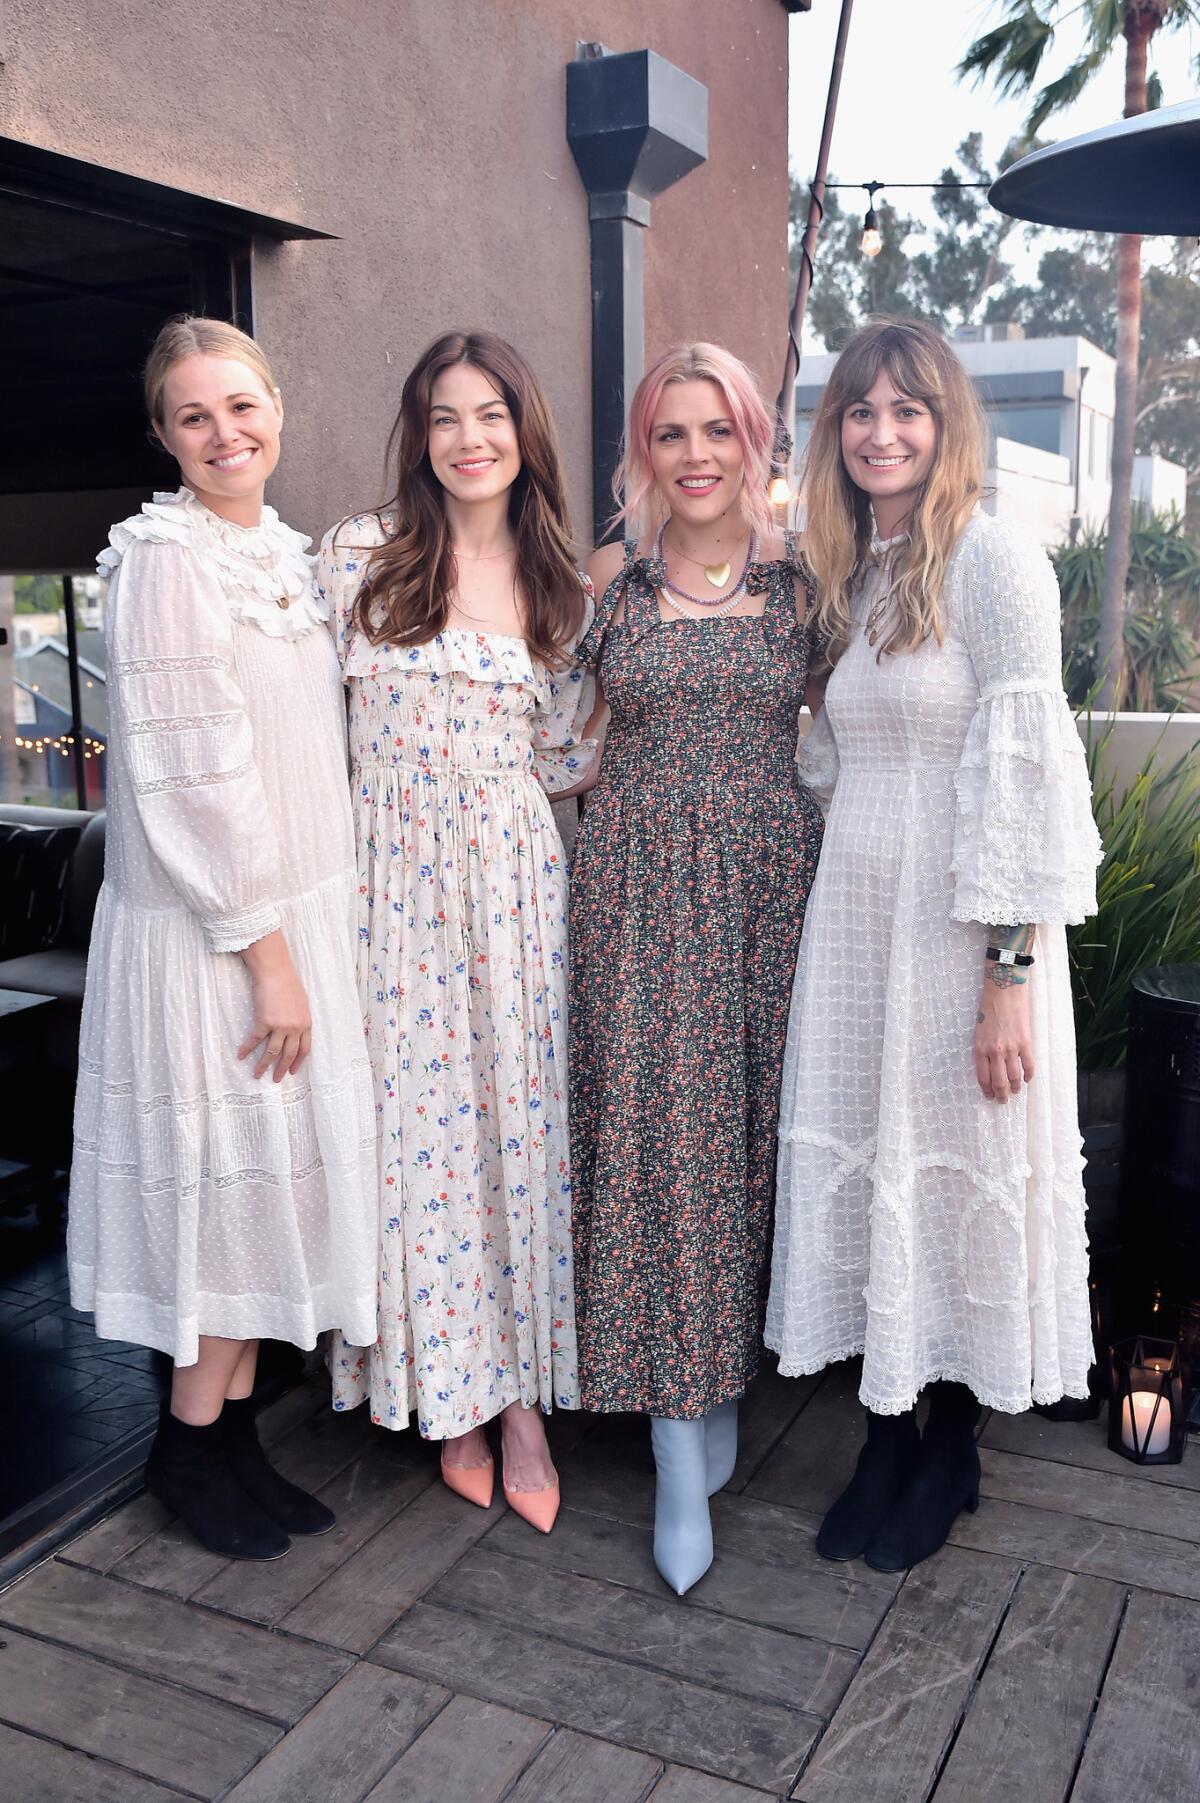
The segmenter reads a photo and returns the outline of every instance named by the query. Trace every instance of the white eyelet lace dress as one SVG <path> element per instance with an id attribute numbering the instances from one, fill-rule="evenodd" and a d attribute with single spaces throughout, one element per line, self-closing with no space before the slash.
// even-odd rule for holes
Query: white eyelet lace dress
<path id="1" fill-rule="evenodd" d="M 214 516 L 186 489 L 156 498 L 113 530 L 99 569 L 110 577 L 106 613 L 109 719 L 105 877 L 93 926 L 82 1025 L 68 1240 L 72 1304 L 95 1312 L 99 1335 L 147 1344 L 193 1364 L 199 1336 L 272 1337 L 310 1348 L 328 1328 L 371 1339 L 375 1325 L 376 1181 L 373 1099 L 354 971 L 355 863 L 346 778 L 344 706 L 334 645 L 313 589 L 307 542 L 266 507 L 260 527 L 242 528 Z M 238 951 L 280 926 L 313 1013 L 312 1054 L 294 1077 L 256 1079 L 236 1051 L 253 1025 L 250 978 Z"/>
<path id="2" fill-rule="evenodd" d="M 784 1373 L 798 1376 L 863 1351 L 862 1401 L 877 1414 L 901 1413 L 933 1379 L 964 1382 L 984 1404 L 1008 1412 L 1086 1392 L 1092 1356 L 1072 1006 L 1064 927 L 1093 913 L 1099 847 L 1082 747 L 1062 691 L 1059 592 L 1046 555 L 1020 532 L 979 512 L 966 527 L 945 579 L 945 642 L 878 659 L 863 627 L 882 588 L 888 547 L 880 547 L 855 605 L 856 633 L 829 680 L 825 705 L 801 751 L 801 775 L 822 799 L 832 798 L 795 979 L 783 1078 L 776 1229 L 766 1335 Z M 973 1037 L 985 966 L 986 924 L 1038 924 L 1029 991 L 1036 1076 L 1005 1106 L 984 1098 L 974 1075 Z"/>
<path id="3" fill-rule="evenodd" d="M 372 1421 L 391 1429 L 405 1428 L 413 1412 L 426 1437 L 457 1437 L 517 1401 L 544 1409 L 578 1406 L 567 1092 L 567 869 L 549 795 L 574 786 L 595 750 L 578 736 L 594 705 L 594 682 L 576 666 L 553 678 L 518 637 L 450 628 L 420 646 L 374 644 L 353 624 L 353 608 L 372 549 L 385 541 L 378 515 L 352 518 L 324 540 L 318 562 L 318 591 L 332 605 L 347 686 L 359 863 L 359 974 L 375 1081 L 380 1141 L 379 1338 L 368 1351 L 344 1338 L 330 1350 L 335 1408 L 369 1401 Z"/>

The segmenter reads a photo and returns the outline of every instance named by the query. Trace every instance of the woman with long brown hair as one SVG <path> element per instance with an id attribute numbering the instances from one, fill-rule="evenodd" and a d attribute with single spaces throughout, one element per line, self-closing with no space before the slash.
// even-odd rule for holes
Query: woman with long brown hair
<path id="1" fill-rule="evenodd" d="M 776 1230 L 766 1336 L 785 1374 L 802 1375 L 861 1351 L 868 1435 L 852 1482 L 829 1511 L 816 1541 L 822 1554 L 896 1571 L 932 1554 L 979 1492 L 974 1433 L 980 1404 L 1008 1412 L 1086 1392 L 1091 1350 L 1072 1009 L 1064 927 L 1094 912 L 1098 847 L 1081 744 L 1062 692 L 1059 593 L 1047 556 L 1015 527 L 982 512 L 983 422 L 970 380 L 948 344 L 925 324 L 883 321 L 862 329 L 843 350 L 823 395 L 806 458 L 807 549 L 833 669 L 800 771 L 829 805 L 825 841 L 797 969 L 783 1075 Z M 913 1405 L 928 1390 L 929 1419 L 919 1435 Z"/>
<path id="2" fill-rule="evenodd" d="M 349 702 L 353 792 L 358 821 L 360 975 L 380 1125 L 382 1202 L 378 1341 L 372 1348 L 334 1347 L 335 1406 L 352 1407 L 369 1394 L 373 1421 L 398 1430 L 415 1410 L 422 1435 L 443 1439 L 442 1472 L 451 1489 L 486 1508 L 494 1476 L 484 1425 L 500 1416 L 504 1488 L 511 1507 L 548 1532 L 559 1498 L 540 1413 L 577 1404 L 566 1078 L 566 860 L 548 797 L 575 788 L 591 753 L 578 737 L 594 694 L 571 655 L 591 616 L 590 589 L 575 567 L 555 433 L 536 378 L 514 348 L 489 332 L 451 332 L 430 345 L 408 377 L 388 449 L 395 495 L 382 511 L 345 520 L 322 544 L 317 584 L 332 603 Z"/>

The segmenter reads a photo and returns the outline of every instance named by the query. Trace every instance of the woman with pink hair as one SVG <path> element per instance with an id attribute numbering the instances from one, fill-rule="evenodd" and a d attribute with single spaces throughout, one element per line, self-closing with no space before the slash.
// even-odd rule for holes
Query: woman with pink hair
<path id="1" fill-rule="evenodd" d="M 726 350 L 700 343 L 671 350 L 648 371 L 635 393 L 619 486 L 636 536 L 599 548 L 588 567 L 601 603 L 576 656 L 595 669 L 610 714 L 606 744 L 578 838 L 571 894 L 571 1101 L 581 1398 L 588 1409 L 648 1413 L 658 1477 L 654 1551 L 660 1573 L 680 1595 L 703 1575 L 714 1555 L 707 1497 L 728 1481 L 736 1457 L 737 1403 L 757 1366 L 768 1263 L 781 1066 L 794 964 L 822 828 L 820 812 L 796 776 L 797 733 L 812 648 L 809 592 L 790 537 L 775 530 L 766 493 L 774 426 L 748 370 Z"/>

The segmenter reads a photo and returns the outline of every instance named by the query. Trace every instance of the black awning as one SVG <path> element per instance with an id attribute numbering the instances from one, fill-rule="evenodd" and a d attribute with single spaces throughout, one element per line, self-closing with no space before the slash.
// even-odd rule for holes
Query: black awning
<path id="1" fill-rule="evenodd" d="M 336 235 L 312 225 L 283 219 L 219 198 L 198 194 L 10 138 L 0 137 L 0 192 L 15 192 L 52 204 L 113 218 L 128 218 L 163 231 L 191 237 L 203 233 L 229 239 L 243 239 L 256 235 L 278 239 L 329 239 Z"/>

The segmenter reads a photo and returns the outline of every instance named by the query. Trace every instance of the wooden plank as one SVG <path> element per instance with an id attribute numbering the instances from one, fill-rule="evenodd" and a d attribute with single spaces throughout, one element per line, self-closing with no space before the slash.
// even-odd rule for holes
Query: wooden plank
<path id="1" fill-rule="evenodd" d="M 1011 1562 L 948 1547 L 909 1575 L 793 1795 L 806 1803 L 912 1803 L 927 1796 L 1015 1587 L 1019 1568 Z"/>
<path id="2" fill-rule="evenodd" d="M 834 1568 L 840 1576 L 893 1593 L 903 1576 L 875 1572 L 861 1560 L 833 1566 L 815 1551 L 815 1536 L 822 1516 L 808 1511 L 771 1504 L 746 1496 L 725 1492 L 712 1496 L 710 1505 L 717 1559 L 723 1559 L 729 1553 L 765 1562 L 827 1574 Z M 653 1527 L 655 1486 L 652 1469 L 643 1472 L 615 1466 L 608 1461 L 594 1459 L 590 1451 L 574 1464 L 569 1480 L 564 1482 L 564 1499 L 571 1511 L 602 1516 L 639 1528 Z"/>
<path id="3" fill-rule="evenodd" d="M 229 1803 L 356 1803 L 384 1775 L 449 1699 L 449 1691 L 375 1666 L 358 1665 L 230 1792 Z"/>
<path id="4" fill-rule="evenodd" d="M 431 1593 L 431 1602 L 503 1623 L 518 1619 L 537 1624 L 538 1630 L 591 1652 L 636 1663 L 710 1687 L 773 1702 L 825 1718 L 833 1712 L 857 1666 L 857 1655 L 849 1650 L 683 1607 L 664 1585 L 653 1599 L 613 1585 L 528 1564 L 483 1546 L 464 1557 Z"/>
<path id="5" fill-rule="evenodd" d="M 861 1362 L 853 1360 L 829 1368 L 821 1383 L 793 1425 L 746 1486 L 746 1495 L 824 1515 L 850 1480 L 865 1433 L 865 1414 L 857 1399 Z"/>
<path id="6" fill-rule="evenodd" d="M 678 1765 L 666 1767 L 663 1778 L 651 1794 L 652 1803 L 755 1803 L 764 1793 Z"/>
<path id="7" fill-rule="evenodd" d="M 1136 1467 L 1107 1447 L 1107 1422 L 1104 1412 L 1098 1420 L 1073 1423 L 1051 1422 L 1031 1411 L 1016 1416 L 993 1412 L 981 1436 L 980 1446 L 1035 1457 L 1066 1465 L 1109 1472 L 1135 1473 L 1139 1482 L 1191 1491 L 1200 1490 L 1200 1459 L 1186 1457 L 1176 1465 Z"/>
<path id="8" fill-rule="evenodd" d="M 0 1695 L 8 1725 L 51 1738 L 81 1752 L 95 1754 L 137 1774 L 207 1799 L 216 1797 L 260 1759 L 281 1734 L 277 1726 L 227 1704 L 107 1666 L 95 1660 L 8 1629 L 0 1640 Z"/>
<path id="9" fill-rule="evenodd" d="M 1085 1521 L 1076 1516 L 988 1499 L 982 1502 L 977 1516 L 959 1515 L 949 1538 L 953 1545 L 980 1550 L 1021 1561 L 1038 1563 L 1196 1600 L 1200 1598 L 1200 1566 L 1194 1546 L 1173 1537 L 1135 1532 L 1107 1523 Z"/>
<path id="10" fill-rule="evenodd" d="M 337 1525 L 327 1535 L 294 1537 L 287 1557 L 279 1562 L 230 1563 L 192 1594 L 195 1601 L 265 1625 L 276 1623 L 367 1542 L 432 1481 L 429 1472 L 406 1461 L 403 1448 L 389 1443 L 393 1436 L 382 1436 L 348 1468 L 320 1489 L 320 1497 L 337 1515 Z"/>
<path id="11" fill-rule="evenodd" d="M 641 1803 L 662 1769 L 660 1763 L 647 1755 L 565 1729 L 559 1729 L 541 1751 L 510 1794 L 507 1803 L 587 1803 Z"/>
<path id="12" fill-rule="evenodd" d="M 369 1803 L 475 1803 L 496 1803 L 551 1733 L 550 1724 L 474 1698 L 456 1696 L 369 1794 Z"/>
<path id="13" fill-rule="evenodd" d="M 1173 1598 L 1139 1593 L 1131 1598 L 1072 1796 L 1073 1803 L 1183 1803 L 1200 1795 L 1200 1739 L 1196 1726 L 1200 1710 L 1200 1607 Z"/>
<path id="14" fill-rule="evenodd" d="M 822 1381 L 821 1373 L 799 1378 L 780 1377 L 774 1357 L 767 1357 L 741 1403 L 739 1413 L 738 1456 L 733 1475 L 725 1491 L 740 1494 L 794 1422 Z"/>
<path id="15" fill-rule="evenodd" d="M 144 1492 L 124 1504 L 63 1548 L 59 1556 L 70 1562 L 107 1573 L 121 1559 L 171 1522 L 170 1512 L 154 1498 Z M 328 1409 L 329 1382 L 318 1375 L 293 1389 L 263 1410 L 258 1419 L 260 1437 L 269 1448 L 323 1407 Z"/>
<path id="16" fill-rule="evenodd" d="M 272 1462 L 285 1477 L 311 1491 L 317 1491 L 354 1461 L 367 1443 L 372 1430 L 364 1408 L 351 1413 L 319 1412 L 304 1419 L 272 1451 Z M 249 1567 L 244 1561 L 228 1562 L 204 1549 L 181 1523 L 174 1521 L 144 1541 L 112 1567 L 123 1579 L 187 1599 L 230 1565 L 243 1575 Z M 279 1562 L 272 1562 L 270 1569 L 279 1570 Z"/>
<path id="17" fill-rule="evenodd" d="M 820 1571 L 756 1560 L 752 1533 L 736 1538 L 727 1530 L 719 1533 L 719 1553 L 706 1576 L 681 1601 L 683 1606 L 856 1649 L 865 1649 L 890 1603 L 892 1591 L 849 1581 L 828 1564 Z M 530 1537 L 528 1527 L 510 1514 L 489 1536 L 488 1551 L 506 1552 L 561 1571 L 631 1588 L 660 1601 L 664 1588 L 652 1560 L 652 1530 L 566 1509 L 561 1511 L 551 1535 Z M 792 1527 L 798 1539 L 802 1530 Z"/>
<path id="18" fill-rule="evenodd" d="M 59 1556 L 68 1561 L 105 1573 L 111 1571 L 117 1563 L 170 1523 L 172 1518 L 168 1510 L 148 1493 L 142 1492 L 66 1545 Z"/>
<path id="19" fill-rule="evenodd" d="M 1112 1470 L 1080 1469 L 1050 1463 L 1044 1460 L 985 1448 L 981 1453 L 983 1494 L 1010 1503 L 1048 1509 L 1094 1521 L 1108 1522 L 1140 1532 L 1163 1534 L 1193 1543 L 1200 1534 L 1200 1511 L 1194 1491 L 1146 1484 L 1135 1466 L 1114 1457 Z"/>
<path id="20" fill-rule="evenodd" d="M 320 1412 L 333 1413 L 329 1377 L 323 1372 L 319 1372 L 290 1389 L 258 1412 L 256 1419 L 261 1442 L 265 1447 L 274 1448 L 297 1427 Z"/>
<path id="21" fill-rule="evenodd" d="M 510 1513 L 499 1497 L 486 1512 L 452 1496 L 440 1482 L 433 1482 L 366 1543 L 277 1621 L 282 1629 L 356 1652 L 364 1653 L 401 1613 L 421 1597 L 470 1548 Z M 553 1535 L 536 1539 L 553 1541 L 561 1530 L 558 1525 Z M 522 1534 L 531 1538 L 529 1527 L 520 1522 Z"/>
<path id="22" fill-rule="evenodd" d="M 485 1618 L 470 1619 L 425 1600 L 407 1612 L 373 1652 L 372 1660 L 555 1720 L 565 1726 L 647 1752 L 666 1761 L 687 1764 L 778 1793 L 789 1787 L 820 1726 L 818 1720 L 764 1701 L 733 1696 L 584 1651 L 566 1653 L 561 1643 L 541 1638 L 526 1625 L 506 1627 Z"/>
<path id="23" fill-rule="evenodd" d="M 245 1624 L 188 1607 L 174 1599 L 133 1588 L 87 1570 L 51 1561 L 31 1573 L 0 1598 L 0 1621 L 147 1676 L 174 1682 L 289 1724 L 310 1708 L 344 1673 L 350 1661 L 345 1655 L 273 1636 Z"/>
<path id="24" fill-rule="evenodd" d="M 937 1803 L 1063 1803 L 1071 1784 L 1127 1594 L 1121 1587 L 1095 1579 L 1033 1566 L 1026 1570 L 936 1791 Z"/>
<path id="25" fill-rule="evenodd" d="M 98 1759 L 19 1732 L 0 1724 L 0 1795 L 15 1803 L 175 1803 L 181 1795 Z"/>

